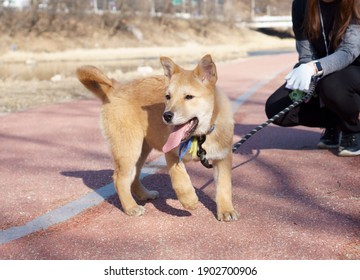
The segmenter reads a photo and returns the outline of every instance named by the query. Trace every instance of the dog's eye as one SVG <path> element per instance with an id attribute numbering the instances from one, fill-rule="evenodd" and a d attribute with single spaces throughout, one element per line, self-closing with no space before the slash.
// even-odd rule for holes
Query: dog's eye
<path id="1" fill-rule="evenodd" d="M 185 98 L 186 100 L 190 100 L 194 98 L 194 96 L 192 95 L 186 95 Z"/>
<path id="2" fill-rule="evenodd" d="M 165 96 L 166 100 L 170 100 L 171 98 L 170 94 L 166 94 Z"/>

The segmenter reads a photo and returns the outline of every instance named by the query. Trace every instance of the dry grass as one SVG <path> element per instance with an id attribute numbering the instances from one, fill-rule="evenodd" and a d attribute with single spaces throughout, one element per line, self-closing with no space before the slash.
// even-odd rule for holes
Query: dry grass
<path id="1" fill-rule="evenodd" d="M 292 39 L 281 39 L 243 28 L 232 28 L 220 23 L 208 23 L 204 26 L 185 21 L 177 20 L 164 23 L 154 22 L 140 22 L 136 19 L 129 24 L 142 31 L 143 40 L 137 40 L 130 32 L 112 34 L 101 29 L 93 31 L 92 36 L 63 36 L 59 33 L 45 33 L 40 36 L 35 36 L 31 33 L 27 36 L 19 35 L 12 37 L 4 35 L 0 37 L 0 48 L 3 52 L 0 56 L 0 74 L 3 78 L 0 82 L 0 112 L 15 112 L 42 105 L 70 100 L 78 98 L 86 98 L 91 97 L 75 78 L 74 73 L 77 67 L 84 64 L 93 64 L 103 69 L 118 80 L 129 80 L 144 75 L 136 70 L 138 66 L 150 66 L 154 69 L 154 73 L 161 73 L 158 57 L 163 56 L 169 56 L 182 65 L 186 64 L 193 65 L 205 54 L 210 53 L 216 62 L 236 59 L 246 56 L 248 51 L 270 49 L 287 49 L 295 47 Z M 59 81 L 49 80 L 56 74 L 60 77 Z M 11 45 L 17 45 L 16 51 L 9 50 Z"/>

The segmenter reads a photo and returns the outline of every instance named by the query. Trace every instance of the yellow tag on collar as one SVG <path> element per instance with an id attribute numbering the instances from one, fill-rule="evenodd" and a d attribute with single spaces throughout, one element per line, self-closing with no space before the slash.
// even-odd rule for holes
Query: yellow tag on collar
<path id="1" fill-rule="evenodd" d="M 191 154 L 192 158 L 196 158 L 197 156 L 198 145 L 198 141 L 197 138 L 194 137 L 194 139 L 192 139 L 192 142 L 189 152 Z"/>

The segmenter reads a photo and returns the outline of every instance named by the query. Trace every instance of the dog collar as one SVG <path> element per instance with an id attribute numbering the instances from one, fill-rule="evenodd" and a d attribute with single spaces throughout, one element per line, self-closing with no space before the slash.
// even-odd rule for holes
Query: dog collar
<path id="1" fill-rule="evenodd" d="M 209 129 L 207 133 L 205 134 L 207 135 L 211 134 L 215 129 L 215 124 L 212 124 Z"/>
<path id="2" fill-rule="evenodd" d="M 213 167 L 208 161 L 206 158 L 206 150 L 202 148 L 202 144 L 206 141 L 206 135 L 207 135 L 211 134 L 214 130 L 215 128 L 215 124 L 212 124 L 207 133 L 203 135 L 199 136 L 192 136 L 191 138 L 184 142 L 180 144 L 178 153 L 179 159 L 179 161 L 182 161 L 182 159 L 188 152 L 191 154 L 192 158 L 199 157 L 202 164 L 207 168 L 211 168 Z"/>

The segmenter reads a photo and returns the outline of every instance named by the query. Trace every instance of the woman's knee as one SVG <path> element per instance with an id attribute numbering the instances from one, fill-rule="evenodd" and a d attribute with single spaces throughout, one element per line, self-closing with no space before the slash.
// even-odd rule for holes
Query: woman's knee
<path id="1" fill-rule="evenodd" d="M 289 90 L 282 86 L 273 93 L 267 100 L 265 104 L 265 112 L 268 118 L 272 117 L 280 111 L 291 104 L 291 100 L 288 96 Z"/>
<path id="2" fill-rule="evenodd" d="M 265 104 L 265 112 L 267 117 L 270 118 L 276 110 L 276 106 L 277 107 L 272 99 L 272 96 L 270 96 L 267 100 Z"/>

